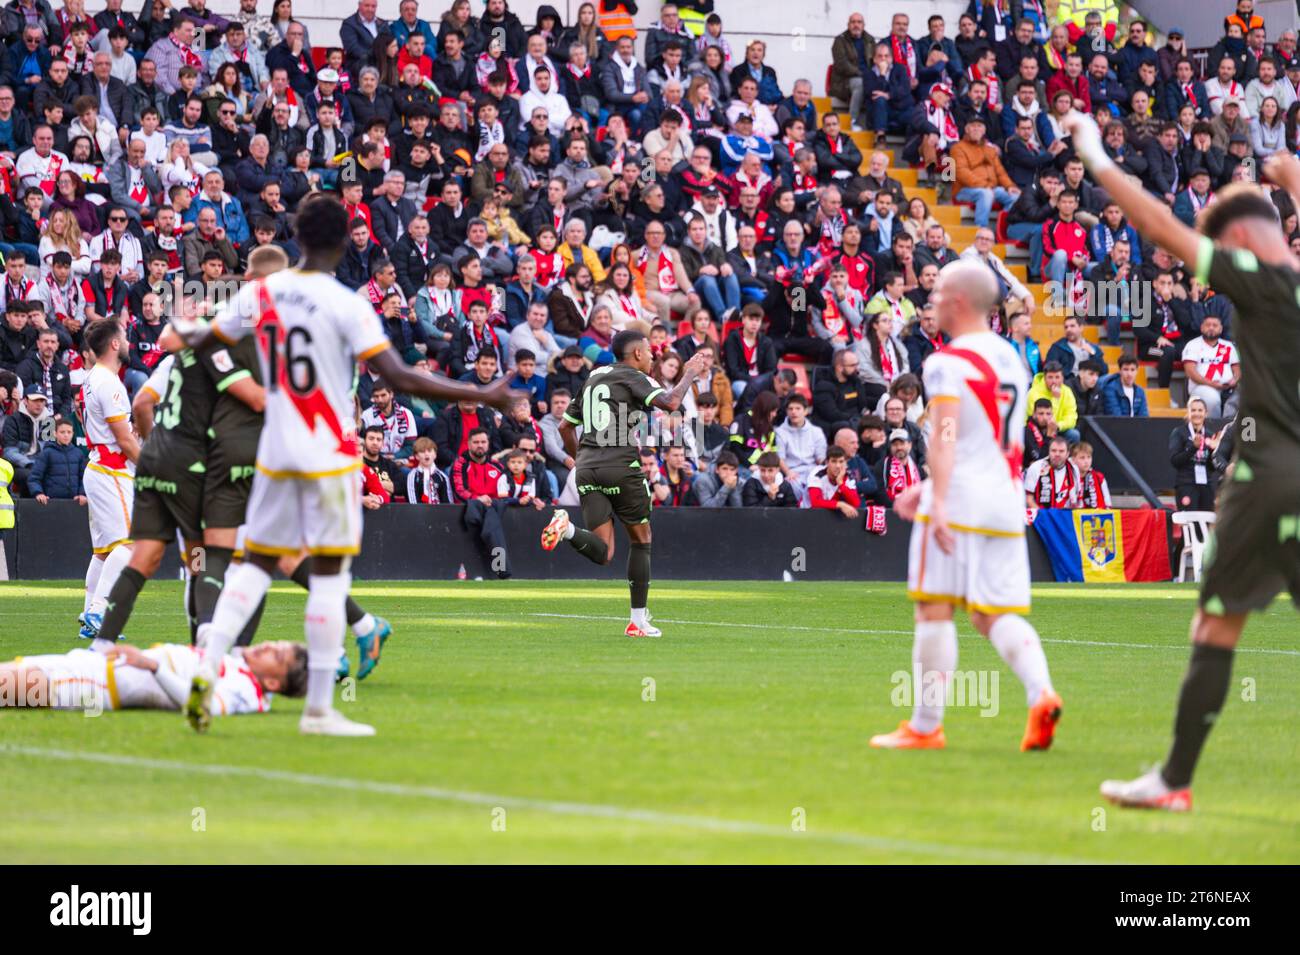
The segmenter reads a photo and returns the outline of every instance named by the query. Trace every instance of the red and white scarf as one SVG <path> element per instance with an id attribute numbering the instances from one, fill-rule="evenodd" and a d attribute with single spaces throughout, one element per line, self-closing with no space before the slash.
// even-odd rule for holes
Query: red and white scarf
<path id="1" fill-rule="evenodd" d="M 910 38 L 906 36 L 900 37 L 891 33 L 890 42 L 894 63 L 903 65 L 907 71 L 909 79 L 916 77 L 918 68 L 916 55 L 914 46 Z"/>
<path id="2" fill-rule="evenodd" d="M 201 72 L 203 69 L 203 63 L 201 59 L 193 50 L 189 45 L 180 43 L 174 38 L 170 38 L 172 43 L 178 51 L 185 66 L 189 66 Z"/>
<path id="3" fill-rule="evenodd" d="M 1040 474 L 1036 496 L 1036 500 L 1040 507 L 1052 507 L 1057 508 L 1068 507 L 1072 495 L 1076 487 L 1076 469 L 1069 461 L 1062 468 L 1064 473 L 1058 490 L 1053 469 L 1048 463 L 1044 466 Z"/>
<path id="4" fill-rule="evenodd" d="M 919 471 L 910 454 L 901 460 L 893 455 L 889 457 L 886 486 L 890 501 L 895 500 L 901 493 L 921 480 Z"/>
<path id="5" fill-rule="evenodd" d="M 657 254 L 657 259 L 654 268 L 659 284 L 659 290 L 666 294 L 677 291 L 678 287 L 672 260 L 665 252 L 661 251 Z M 638 255 L 636 266 L 644 275 L 647 271 L 650 263 L 650 250 L 643 246 Z"/>
<path id="6" fill-rule="evenodd" d="M 939 132 L 939 140 L 938 149 L 944 150 L 959 138 L 957 125 L 949 109 L 940 108 L 931 97 L 925 104 L 926 120 Z"/>

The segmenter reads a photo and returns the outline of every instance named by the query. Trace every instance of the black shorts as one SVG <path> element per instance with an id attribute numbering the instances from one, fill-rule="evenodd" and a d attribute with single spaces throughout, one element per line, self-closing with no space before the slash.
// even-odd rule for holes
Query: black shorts
<path id="1" fill-rule="evenodd" d="M 1218 517 L 1213 536 L 1205 555 L 1199 604 L 1202 608 L 1216 615 L 1246 613 L 1267 608 L 1280 591 L 1288 590 L 1295 606 L 1300 609 L 1300 489 L 1293 476 L 1289 481 L 1262 480 L 1257 476 L 1248 482 L 1229 481 L 1220 496 Z"/>
<path id="2" fill-rule="evenodd" d="M 625 525 L 643 524 L 649 522 L 652 506 L 650 489 L 639 467 L 624 466 L 603 466 L 594 468 L 578 467 L 575 476 L 585 525 L 589 530 L 616 517 Z"/>
<path id="3" fill-rule="evenodd" d="M 159 476 L 137 473 L 134 484 L 134 500 L 130 535 L 135 539 L 169 542 L 174 540 L 178 529 L 185 540 L 198 541 L 202 539 L 204 504 L 204 474 L 184 472 L 178 475 Z"/>
<path id="4" fill-rule="evenodd" d="M 254 468 L 251 462 L 229 464 L 215 447 L 210 452 L 204 483 L 204 526 L 216 528 L 236 528 L 245 523 L 247 505 L 252 487 Z"/>

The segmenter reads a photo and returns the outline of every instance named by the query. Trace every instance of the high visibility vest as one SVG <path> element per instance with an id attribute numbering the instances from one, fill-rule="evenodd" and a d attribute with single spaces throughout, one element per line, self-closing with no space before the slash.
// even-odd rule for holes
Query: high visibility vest
<path id="1" fill-rule="evenodd" d="M 679 6 L 679 17 L 682 23 L 693 37 L 699 38 L 705 32 L 705 24 L 708 14 L 683 6 Z"/>
<path id="2" fill-rule="evenodd" d="M 1060 0 L 1056 15 L 1056 23 L 1072 23 L 1081 30 L 1085 27 L 1086 14 L 1095 12 L 1101 15 L 1103 28 L 1119 24 L 1119 4 L 1113 0 Z"/>
<path id="3" fill-rule="evenodd" d="M 600 26 L 607 39 L 612 43 L 625 36 L 635 39 L 637 32 L 632 16 L 623 4 L 607 0 L 599 4 L 597 18 Z"/>
<path id="4" fill-rule="evenodd" d="M 15 512 L 13 500 L 8 490 L 13 478 L 14 472 L 12 464 L 0 457 L 0 530 L 12 528 L 15 524 Z"/>

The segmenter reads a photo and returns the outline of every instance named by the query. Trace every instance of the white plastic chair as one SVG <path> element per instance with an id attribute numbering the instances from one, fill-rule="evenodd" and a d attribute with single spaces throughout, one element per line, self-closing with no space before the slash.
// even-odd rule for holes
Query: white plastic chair
<path id="1" fill-rule="evenodd" d="M 1172 523 L 1183 526 L 1183 547 L 1179 557 L 1178 582 L 1185 582 L 1187 566 L 1190 561 L 1193 582 L 1200 582 L 1204 552 L 1216 521 L 1215 512 L 1195 511 L 1175 512 L 1172 516 Z"/>

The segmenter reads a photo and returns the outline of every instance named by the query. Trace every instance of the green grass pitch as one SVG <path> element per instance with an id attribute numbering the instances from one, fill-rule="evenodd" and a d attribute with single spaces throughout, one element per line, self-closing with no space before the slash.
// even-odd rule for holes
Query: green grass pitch
<path id="1" fill-rule="evenodd" d="M 302 738 L 295 732 L 300 701 L 277 700 L 271 714 L 218 721 L 210 735 L 196 738 L 177 713 L 125 712 L 90 718 L 74 713 L 0 710 L 0 857 L 11 862 L 245 863 L 570 862 L 1300 862 L 1299 619 L 1284 602 L 1252 620 L 1234 671 L 1233 688 L 1195 783 L 1195 811 L 1186 815 L 1123 811 L 1105 805 L 1096 792 L 1101 778 L 1134 775 L 1164 756 L 1183 665 L 1194 590 L 1175 586 L 1036 587 L 1034 614 L 1066 712 L 1051 752 L 1019 753 L 1026 706 L 1021 686 L 963 620 L 959 668 L 999 674 L 998 715 L 985 718 L 974 705 L 949 710 L 945 752 L 878 752 L 867 748 L 868 735 L 890 729 L 909 711 L 894 704 L 896 673 L 910 669 L 911 608 L 895 584 L 662 583 L 651 592 L 663 640 L 625 639 L 626 589 L 619 584 L 454 582 L 423 584 L 357 583 L 355 596 L 396 626 L 381 665 L 341 707 L 379 729 L 374 740 Z M 0 585 L 0 658 L 72 648 L 82 597 L 79 582 Z M 177 582 L 149 585 L 127 632 L 140 644 L 184 639 Z M 260 636 L 300 638 L 304 596 L 290 585 L 276 585 Z"/>

